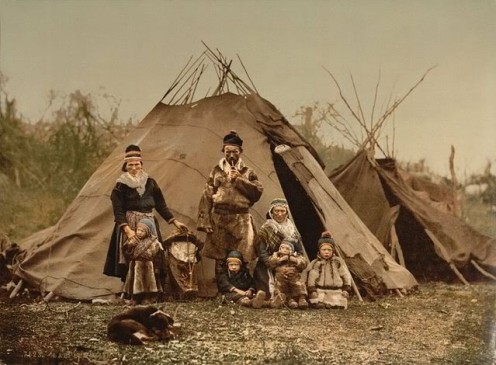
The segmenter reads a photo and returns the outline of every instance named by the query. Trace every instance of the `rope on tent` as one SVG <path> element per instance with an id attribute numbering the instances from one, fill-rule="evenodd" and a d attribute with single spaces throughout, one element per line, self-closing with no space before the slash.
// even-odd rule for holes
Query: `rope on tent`
<path id="1" fill-rule="evenodd" d="M 21 279 L 13 289 L 9 297 L 11 299 L 15 297 L 19 292 L 21 289 L 23 284 L 23 280 Z"/>
<path id="2" fill-rule="evenodd" d="M 471 261 L 470 261 L 475 268 L 482 274 L 487 277 L 491 279 L 496 280 L 496 277 L 485 270 L 476 263 L 476 261 L 472 259 Z"/>
<path id="3" fill-rule="evenodd" d="M 441 243 L 437 238 L 430 230 L 426 229 L 425 230 L 426 234 L 429 236 L 434 244 L 438 249 L 445 261 L 447 261 L 450 267 L 454 272 L 457 276 L 465 285 L 470 286 L 469 282 L 467 281 L 456 267 L 451 261 L 448 254 L 445 249 Z"/>

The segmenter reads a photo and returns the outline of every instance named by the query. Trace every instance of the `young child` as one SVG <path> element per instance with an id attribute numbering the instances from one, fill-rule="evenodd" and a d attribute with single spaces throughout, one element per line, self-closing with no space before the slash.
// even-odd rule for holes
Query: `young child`
<path id="1" fill-rule="evenodd" d="M 278 308 L 284 304 L 293 309 L 297 308 L 304 309 L 308 308 L 308 303 L 305 298 L 307 294 L 305 285 L 301 278 L 301 272 L 306 268 L 308 263 L 306 258 L 294 251 L 294 245 L 290 239 L 284 239 L 280 244 L 279 249 L 270 256 L 269 261 L 269 266 L 274 272 L 274 279 L 275 283 L 274 298 L 272 301 L 272 307 Z"/>
<path id="2" fill-rule="evenodd" d="M 126 257 L 129 261 L 129 266 L 124 286 L 124 292 L 127 293 L 131 300 L 131 304 L 150 304 L 156 301 L 159 293 L 163 291 L 162 284 L 157 272 L 154 262 L 158 255 L 163 253 L 163 248 L 157 238 L 155 224 L 151 219 L 145 218 L 138 222 L 136 230 L 136 236 L 126 241 L 123 245 L 123 251 Z"/>
<path id="3" fill-rule="evenodd" d="M 254 282 L 240 251 L 230 251 L 225 260 L 225 264 L 218 268 L 217 277 L 217 284 L 219 291 L 227 301 L 231 301 L 243 306 L 257 308 L 261 308 L 264 303 L 266 295 L 264 291 L 258 291 L 255 296 Z"/>
<path id="4" fill-rule="evenodd" d="M 311 306 L 317 308 L 339 308 L 346 309 L 347 307 L 349 294 L 351 290 L 351 275 L 342 258 L 335 255 L 335 243 L 330 233 L 326 231 L 322 235 L 318 242 L 319 252 L 316 259 L 310 262 L 307 280 L 307 285 L 309 301 Z"/>

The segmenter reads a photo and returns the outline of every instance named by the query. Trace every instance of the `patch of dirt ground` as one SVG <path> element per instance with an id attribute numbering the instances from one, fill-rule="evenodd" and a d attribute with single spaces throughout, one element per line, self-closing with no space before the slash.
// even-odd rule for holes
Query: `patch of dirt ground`
<path id="1" fill-rule="evenodd" d="M 254 309 L 222 304 L 217 299 L 188 302 L 169 302 L 159 305 L 181 323 L 181 331 L 175 340 L 164 343 L 151 343 L 142 347 L 116 344 L 107 340 L 106 327 L 111 317 L 127 308 L 124 304 L 97 304 L 55 301 L 48 303 L 22 298 L 0 300 L 0 364 L 235 364 L 472 364 L 483 365 L 496 364 L 495 286 L 491 284 L 477 284 L 470 286 L 429 283 L 421 286 L 419 291 L 405 297 L 391 296 L 372 302 L 359 302 L 355 297 L 351 301 L 348 310 L 325 310 Z"/>

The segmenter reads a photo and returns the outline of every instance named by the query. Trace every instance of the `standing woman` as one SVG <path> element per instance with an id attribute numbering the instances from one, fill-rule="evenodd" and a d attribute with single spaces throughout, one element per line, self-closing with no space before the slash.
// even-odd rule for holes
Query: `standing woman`
<path id="1" fill-rule="evenodd" d="M 269 265 L 270 256 L 279 249 L 280 244 L 284 239 L 288 239 L 294 242 L 294 251 L 301 255 L 304 254 L 301 237 L 289 215 L 289 207 L 286 199 L 280 198 L 272 200 L 266 221 L 259 230 L 255 246 L 258 259 L 254 272 L 254 277 L 256 289 L 264 291 L 268 297 L 272 297 L 274 290 L 274 278 Z"/>
<path id="2" fill-rule="evenodd" d="M 164 220 L 182 230 L 187 230 L 186 226 L 174 218 L 166 203 L 164 196 L 156 181 L 143 170 L 142 151 L 138 145 L 129 145 L 125 151 L 124 163 L 122 167 L 123 172 L 119 177 L 111 194 L 115 225 L 111 239 L 104 268 L 104 275 L 119 277 L 124 283 L 128 269 L 128 260 L 123 256 L 122 245 L 126 240 L 130 241 L 135 240 L 137 224 L 141 219 L 148 218 L 154 220 L 157 231 L 158 240 L 162 242 L 159 226 L 153 212 L 154 208 Z M 157 255 L 155 270 L 162 282 L 165 278 L 164 255 Z"/>

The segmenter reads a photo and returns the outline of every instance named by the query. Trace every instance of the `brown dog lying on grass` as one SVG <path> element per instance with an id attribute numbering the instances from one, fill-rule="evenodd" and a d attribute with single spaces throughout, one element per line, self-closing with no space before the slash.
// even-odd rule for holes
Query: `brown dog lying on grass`
<path id="1" fill-rule="evenodd" d="M 143 345 L 147 342 L 152 341 L 165 341 L 175 338 L 172 329 L 174 322 L 173 318 L 154 306 L 137 306 L 113 317 L 109 323 L 107 328 L 108 338 L 112 341 L 125 344 L 138 345 Z"/>

